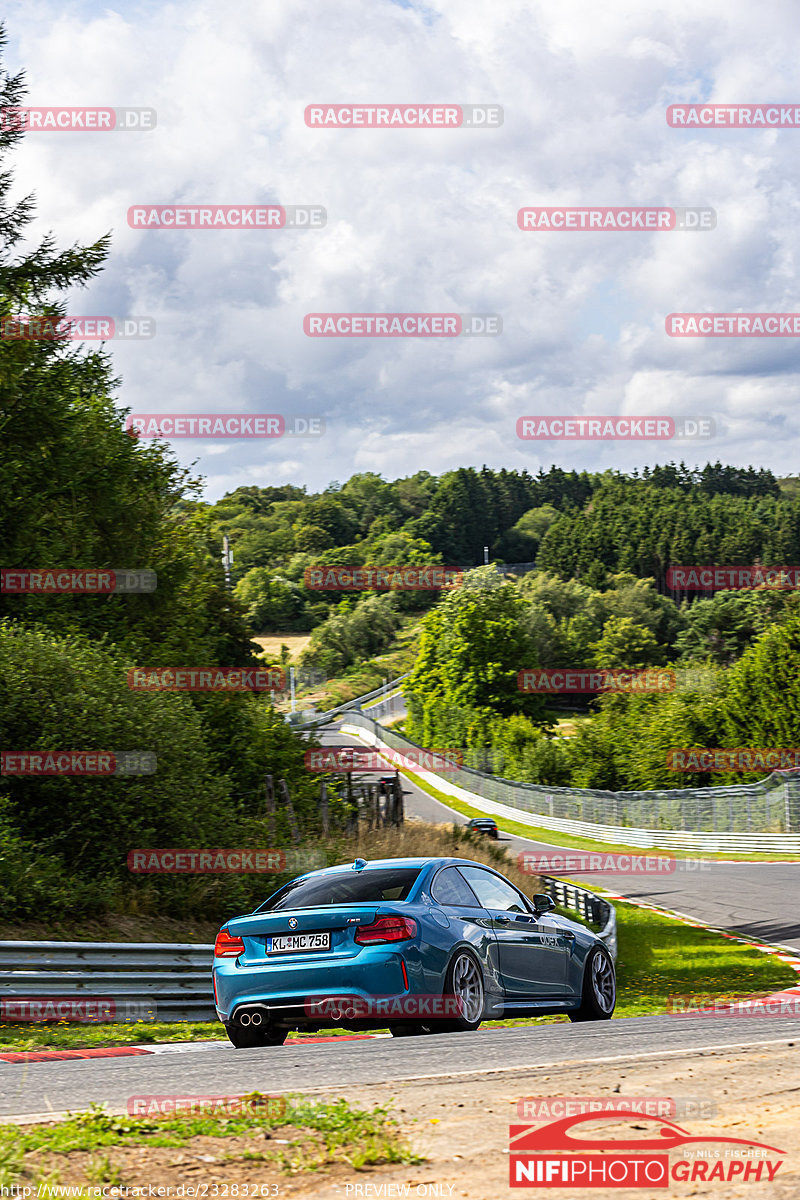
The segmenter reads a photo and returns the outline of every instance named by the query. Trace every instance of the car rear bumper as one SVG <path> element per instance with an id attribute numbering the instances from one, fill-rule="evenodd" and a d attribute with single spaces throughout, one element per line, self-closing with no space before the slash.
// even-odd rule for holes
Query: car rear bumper
<path id="1" fill-rule="evenodd" d="M 223 1022 L 235 1019 L 236 1010 L 243 1005 L 258 1004 L 292 1013 L 299 1023 L 312 1022 L 318 1019 L 320 1001 L 333 997 L 354 997 L 367 1002 L 374 997 L 408 996 L 401 964 L 404 956 L 396 950 L 388 950 L 384 947 L 337 961 L 301 961 L 293 954 L 291 963 L 269 962 L 262 965 L 237 966 L 237 960 L 218 960 L 214 967 L 215 994 L 218 1015 Z"/>

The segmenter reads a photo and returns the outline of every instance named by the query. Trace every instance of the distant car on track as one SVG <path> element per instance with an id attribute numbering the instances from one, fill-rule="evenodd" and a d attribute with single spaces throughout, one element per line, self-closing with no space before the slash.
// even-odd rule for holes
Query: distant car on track
<path id="1" fill-rule="evenodd" d="M 466 828 L 471 831 L 488 835 L 496 840 L 499 836 L 498 826 L 494 820 L 490 818 L 473 818 L 467 824 Z"/>
<path id="2" fill-rule="evenodd" d="M 229 920 L 217 935 L 212 973 L 216 1010 L 236 1048 L 282 1044 L 290 1029 L 314 1030 L 339 1026 L 359 1030 L 389 1027 L 394 1036 L 476 1030 L 484 1019 L 566 1013 L 572 1021 L 610 1019 L 617 1001 L 614 965 L 606 945 L 585 926 L 554 913 L 552 898 L 539 894 L 531 900 L 494 869 L 482 863 L 453 858 L 407 858 L 356 862 L 315 871 L 288 882 L 251 914 Z"/>

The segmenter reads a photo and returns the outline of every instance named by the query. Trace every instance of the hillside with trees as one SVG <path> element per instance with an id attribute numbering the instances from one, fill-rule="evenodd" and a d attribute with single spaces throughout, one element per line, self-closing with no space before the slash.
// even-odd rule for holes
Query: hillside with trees
<path id="1" fill-rule="evenodd" d="M 3 774 L 0 778 L 0 873 L 4 920 L 59 920 L 109 913 L 224 916 L 263 896 L 264 880 L 254 876 L 131 880 L 126 863 L 128 849 L 142 847 L 204 847 L 264 844 L 264 773 L 287 780 L 298 818 L 310 832 L 317 828 L 319 781 L 304 770 L 304 745 L 262 695 L 133 691 L 126 680 L 132 667 L 242 667 L 258 663 L 243 608 L 226 588 L 216 533 L 206 505 L 199 502 L 200 482 L 187 476 L 164 444 L 141 442 L 124 431 L 125 410 L 115 406 L 116 381 L 108 355 L 65 339 L 0 338 L 0 477 L 3 483 L 0 558 L 4 569 L 151 570 L 158 582 L 154 592 L 98 595 L 0 593 L 0 748 L 9 751 L 143 751 L 156 757 L 156 773 L 126 776 Z M 58 249 L 53 234 L 35 239 L 33 197 L 12 203 L 13 177 L 6 164 L 0 178 L 0 317 L 64 317 L 66 291 L 86 285 L 101 270 L 110 244 L 106 236 L 89 245 Z M 0 108 L 25 101 L 21 75 L 0 82 Z M 5 160 L 23 134 L 5 125 L 0 132 L 0 150 Z"/>

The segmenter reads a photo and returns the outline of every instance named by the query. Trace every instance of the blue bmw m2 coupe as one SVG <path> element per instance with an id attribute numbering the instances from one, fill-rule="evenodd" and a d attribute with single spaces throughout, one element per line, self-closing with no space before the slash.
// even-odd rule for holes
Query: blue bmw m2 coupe
<path id="1" fill-rule="evenodd" d="M 355 862 L 308 873 L 284 885 L 253 913 L 228 920 L 216 940 L 212 982 L 217 1013 L 236 1048 L 282 1044 L 291 1029 L 315 1030 L 342 1026 L 355 1030 L 389 1028 L 394 1036 L 476 1030 L 484 1019 L 566 1013 L 572 1021 L 610 1019 L 617 1001 L 614 964 L 605 943 L 583 925 L 551 912 L 553 901 L 544 894 L 529 899 L 498 872 L 485 864 L 454 858 L 411 858 Z"/>

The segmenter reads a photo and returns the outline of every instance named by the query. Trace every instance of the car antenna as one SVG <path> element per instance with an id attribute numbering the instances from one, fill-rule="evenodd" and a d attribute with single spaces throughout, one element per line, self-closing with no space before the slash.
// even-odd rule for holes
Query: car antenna
<path id="1" fill-rule="evenodd" d="M 367 864 L 366 860 L 360 858 L 356 858 L 353 864 L 352 869 L 356 871 L 360 871 L 364 869 Z"/>

